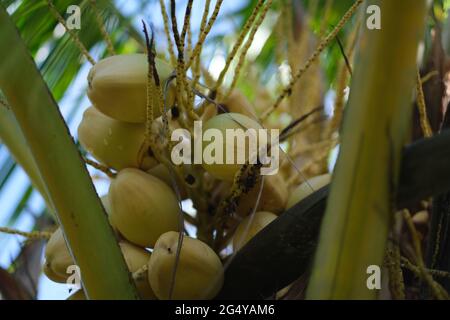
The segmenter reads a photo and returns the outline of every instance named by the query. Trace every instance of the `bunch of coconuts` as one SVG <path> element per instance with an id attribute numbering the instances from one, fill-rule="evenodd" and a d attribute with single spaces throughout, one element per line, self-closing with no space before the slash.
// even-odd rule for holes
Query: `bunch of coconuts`
<path id="1" fill-rule="evenodd" d="M 148 60 L 145 54 L 112 55 L 93 66 L 88 76 L 88 96 L 92 104 L 84 113 L 78 129 L 79 142 L 99 163 L 118 172 L 112 180 L 108 194 L 101 198 L 111 224 L 116 233 L 123 256 L 131 273 L 147 268 L 147 272 L 135 279 L 136 287 L 142 299 L 169 299 L 169 293 L 172 283 L 172 274 L 176 259 L 179 235 L 179 210 L 178 198 L 172 188 L 169 169 L 157 161 L 146 138 L 147 84 Z M 307 196 L 312 191 L 303 184 L 290 194 L 284 178 L 279 174 L 266 177 L 258 206 L 254 208 L 260 187 L 256 186 L 249 192 L 243 195 L 236 209 L 238 221 L 231 243 L 235 252 L 286 209 Z M 213 299 L 221 289 L 224 279 L 224 272 L 221 259 L 215 251 L 205 243 L 195 238 L 185 237 L 180 252 L 175 282 L 171 299 Z M 221 114 L 216 106 L 210 105 L 204 109 L 200 119 L 205 121 L 204 129 L 214 128 L 222 131 L 244 127 L 258 129 L 262 127 L 255 121 L 256 115 L 252 106 L 240 92 L 234 90 L 221 104 L 231 113 Z M 60 227 L 51 237 L 46 247 L 44 272 L 53 281 L 64 283 L 68 279 L 67 268 L 74 263 L 65 242 L 63 232 Z M 205 174 L 220 181 L 218 189 L 222 195 L 228 192 L 240 166 L 229 164 L 202 164 Z M 174 70 L 162 60 L 156 58 L 156 68 L 163 84 Z M 329 176 L 321 176 L 311 182 L 318 188 L 329 182 Z M 175 94 L 172 87 L 165 97 L 168 107 L 173 104 Z M 156 126 L 162 123 L 159 108 L 153 108 Z M 83 299 L 83 293 L 79 292 L 70 299 Z M 178 123 L 171 118 L 170 126 L 179 127 Z M 181 194 L 184 187 L 180 186 Z M 257 212 L 250 217 L 251 212 Z"/>

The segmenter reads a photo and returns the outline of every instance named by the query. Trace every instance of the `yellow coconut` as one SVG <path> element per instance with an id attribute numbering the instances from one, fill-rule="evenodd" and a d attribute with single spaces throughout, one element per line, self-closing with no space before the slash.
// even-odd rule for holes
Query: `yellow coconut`
<path id="1" fill-rule="evenodd" d="M 111 209 L 108 196 L 107 194 L 101 197 L 100 198 L 100 199 L 105 210 L 107 214 L 109 223 L 111 226 L 114 232 L 116 239 L 119 241 L 123 240 L 123 238 L 118 230 L 114 225 L 111 218 Z"/>
<path id="2" fill-rule="evenodd" d="M 256 211 L 267 211 L 279 214 L 283 213 L 286 207 L 288 196 L 288 187 L 280 172 L 277 174 L 264 176 L 264 182 L 262 191 Z M 261 186 L 262 180 L 261 180 L 246 194 L 244 194 L 240 200 L 236 211 L 241 216 L 246 216 L 253 213 Z"/>
<path id="3" fill-rule="evenodd" d="M 161 180 L 142 171 L 135 169 L 124 169 L 118 173 L 117 177 L 112 180 L 108 195 L 111 208 L 111 219 L 112 223 L 127 240 L 142 247 L 153 247 L 160 235 L 166 232 L 178 230 L 178 221 L 179 209 L 177 197 L 170 187 L 169 187 Z"/>
<path id="4" fill-rule="evenodd" d="M 236 252 L 239 250 L 258 233 L 263 229 L 269 224 L 277 218 L 278 216 L 270 212 L 259 211 L 261 212 L 256 212 L 253 216 L 249 216 L 242 221 L 237 228 L 234 234 L 233 239 L 233 248 Z"/>
<path id="5" fill-rule="evenodd" d="M 120 247 L 129 270 L 133 274 L 147 265 L 150 258 L 151 257 L 151 253 L 144 249 L 125 241 L 119 243 Z M 149 283 L 148 278 L 148 272 L 144 272 L 140 273 L 138 277 L 134 277 L 134 281 L 137 289 L 142 299 L 147 299 L 152 300 L 157 299 Z"/>
<path id="6" fill-rule="evenodd" d="M 103 59 L 93 66 L 88 75 L 88 96 L 94 106 L 106 115 L 117 120 L 136 123 L 144 123 L 146 119 L 147 93 L 147 85 L 148 63 L 146 54 L 128 54 L 124 55 L 116 55 Z M 155 61 L 162 87 L 174 69 L 167 63 L 162 60 L 157 58 Z M 167 96 L 169 106 L 173 103 L 174 97 L 172 88 Z M 153 107 L 155 117 L 160 116 L 159 107 Z"/>
<path id="7" fill-rule="evenodd" d="M 45 262 L 43 270 L 47 277 L 52 280 L 56 282 L 64 283 L 70 274 L 67 273 L 67 269 L 69 266 L 75 264 L 66 244 L 63 233 L 61 228 L 58 228 L 52 235 L 49 240 L 46 247 L 45 252 Z"/>
<path id="8" fill-rule="evenodd" d="M 197 300 L 211 299 L 215 297 L 223 285 L 224 270 L 220 259 L 214 251 L 207 245 L 201 241 L 190 237 L 184 237 L 180 257 L 178 264 L 172 298 L 176 300 L 188 299 Z M 176 258 L 179 234 L 178 232 L 169 232 L 162 235 L 157 241 L 148 265 L 148 277 L 152 288 L 156 295 L 160 299 L 169 299 L 169 294 L 172 281 L 172 274 Z"/>
<path id="9" fill-rule="evenodd" d="M 78 137 L 81 145 L 100 162 L 109 167 L 119 170 L 131 167 L 136 168 L 149 169 L 157 164 L 156 159 L 151 155 L 150 147 L 145 138 L 145 125 L 121 122 L 106 116 L 93 107 L 89 107 L 83 114 L 83 118 L 78 128 Z"/>
<path id="10" fill-rule="evenodd" d="M 289 196 L 287 203 L 287 207 L 288 209 L 292 207 L 305 198 L 312 194 L 313 192 L 318 190 L 330 183 L 331 179 L 331 174 L 325 174 L 323 175 L 317 176 L 309 179 L 301 184 L 293 190 Z"/>
<path id="11" fill-rule="evenodd" d="M 180 193 L 180 195 L 182 199 L 186 199 L 187 197 L 187 192 L 184 187 L 184 183 L 180 180 L 177 174 L 173 173 L 170 172 L 166 165 L 162 164 L 158 164 L 158 165 L 146 171 L 152 176 L 156 177 L 165 183 L 173 190 L 174 190 L 174 188 L 172 178 L 172 174 L 174 174 L 175 180 L 176 183 Z"/>
<path id="12" fill-rule="evenodd" d="M 51 280 L 58 283 L 66 283 L 66 281 L 68 277 L 66 276 L 56 274 L 47 264 L 44 264 L 43 269 L 43 273 Z"/>
<path id="13" fill-rule="evenodd" d="M 236 113 L 226 113 L 217 115 L 206 122 L 203 126 L 203 157 L 202 166 L 206 171 L 216 178 L 228 181 L 233 181 L 235 175 L 246 161 L 249 160 L 249 148 L 248 137 L 252 136 L 258 142 L 258 129 L 263 129 L 256 121 L 244 115 Z M 227 137 L 227 129 L 229 133 L 237 134 L 235 138 L 231 137 Z M 223 157 L 217 157 L 216 152 L 222 151 Z M 256 145 L 251 151 L 254 153 L 258 150 Z M 244 161 L 238 161 L 238 156 L 242 156 Z M 219 163 L 214 163 L 214 157 L 218 158 Z M 208 131 L 214 136 L 207 137 Z M 245 141 L 245 143 L 237 143 L 238 140 Z M 227 156 L 231 160 L 227 162 Z M 246 129 L 255 129 L 248 131 Z"/>
<path id="14" fill-rule="evenodd" d="M 56 282 L 65 283 L 70 274 L 66 273 L 67 268 L 74 263 L 63 237 L 61 228 L 58 228 L 53 234 L 46 247 L 45 256 L 46 261 L 44 265 L 44 272 L 49 279 Z M 130 272 L 134 273 L 138 270 L 147 265 L 149 259 L 152 254 L 144 249 L 122 240 L 119 245 L 124 258 Z M 135 279 L 135 284 L 140 296 L 144 299 L 155 299 L 155 296 L 149 284 L 146 271 L 141 276 Z M 72 300 L 81 295 L 84 292 L 82 290 L 74 294 Z"/>
<path id="15" fill-rule="evenodd" d="M 167 185 L 171 187 L 172 186 L 172 182 L 171 173 L 165 164 L 158 164 L 158 165 L 146 171 L 152 176 L 156 177 L 167 184 Z"/>

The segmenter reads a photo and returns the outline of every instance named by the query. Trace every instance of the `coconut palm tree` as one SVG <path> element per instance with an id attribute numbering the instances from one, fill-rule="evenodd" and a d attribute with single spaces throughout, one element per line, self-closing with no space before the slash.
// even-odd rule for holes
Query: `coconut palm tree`
<path id="1" fill-rule="evenodd" d="M 0 0 L 0 140 L 0 241 L 5 250 L 0 250 L 0 295 L 6 299 L 37 299 L 42 267 L 42 252 L 53 231 L 61 226 L 70 256 L 81 270 L 84 292 L 89 299 L 137 299 L 142 297 L 137 279 L 146 272 L 146 265 L 131 272 L 130 261 L 123 254 L 100 197 L 121 171 L 102 160 L 78 140 L 77 128 L 90 102 L 86 96 L 88 71 L 106 57 L 144 53 L 149 61 L 146 117 L 141 138 L 150 139 L 155 109 L 149 105 L 169 101 L 167 93 L 159 84 L 152 62 L 156 58 L 170 65 L 174 75 L 176 108 L 171 105 L 171 120 L 181 111 L 180 127 L 191 128 L 191 121 L 215 113 L 229 112 L 250 115 L 264 127 L 281 129 L 282 145 L 279 180 L 259 177 L 257 165 L 242 166 L 229 182 L 213 178 L 200 165 L 182 169 L 166 161 L 166 151 L 152 143 L 149 155 L 171 172 L 166 178 L 181 202 L 179 236 L 168 297 L 176 290 L 178 263 L 182 266 L 183 231 L 207 244 L 224 260 L 225 280 L 218 297 L 246 298 L 267 297 L 300 298 L 410 298 L 420 285 L 403 276 L 407 268 L 426 283 L 428 296 L 446 299 L 449 285 L 434 278 L 435 271 L 450 272 L 447 255 L 439 250 L 441 243 L 434 243 L 425 254 L 420 218 L 431 211 L 409 200 L 423 200 L 449 190 L 444 175 L 426 183 L 422 170 L 407 173 L 415 183 L 404 183 L 402 169 L 424 159 L 425 148 L 436 151 L 436 160 L 428 169 L 439 168 L 445 157 L 435 146 L 449 142 L 445 135 L 430 138 L 440 130 L 444 118 L 442 106 L 447 94 L 441 85 L 445 76 L 447 26 L 445 1 L 437 1 L 431 10 L 425 0 L 373 1 L 372 7 L 362 0 L 329 1 L 301 0 L 249 0 L 238 4 L 224 1 L 202 1 Z M 382 266 L 385 260 L 389 275 L 389 290 L 376 291 L 368 286 L 369 266 Z M 254 238 L 234 252 L 229 244 L 236 228 L 249 234 Z M 314 185 L 312 178 L 332 172 L 337 152 L 338 159 L 331 186 Z M 255 228 L 256 211 L 272 211 L 277 217 Z M 437 224 L 446 206 L 433 212 L 432 227 Z M 424 136 L 430 141 L 404 149 L 410 143 Z M 431 240 L 445 228 L 431 227 Z M 237 226 L 246 214 L 249 227 Z M 150 174 L 164 180 L 155 170 Z M 184 207 L 190 200 L 192 212 Z M 426 49 L 417 57 L 418 47 Z"/>

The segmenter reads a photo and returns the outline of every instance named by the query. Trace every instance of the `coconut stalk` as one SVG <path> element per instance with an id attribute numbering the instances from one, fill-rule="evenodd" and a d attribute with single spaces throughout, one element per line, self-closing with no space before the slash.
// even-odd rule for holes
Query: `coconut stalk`
<path id="1" fill-rule="evenodd" d="M 32 154 L 60 223 L 63 229 L 73 257 L 80 269 L 82 280 L 88 299 L 134 299 L 138 297 L 120 250 L 86 168 L 55 102 L 19 34 L 17 29 L 5 10 L 0 6 L 0 52 L 0 87 L 8 101 Z"/>
<path id="2" fill-rule="evenodd" d="M 423 35 L 427 5 L 425 0 L 406 0 L 384 1 L 370 1 L 370 5 L 377 5 L 381 10 L 381 30 L 363 29 L 359 45 L 360 50 L 351 87 L 351 92 L 343 125 L 342 142 L 325 215 L 321 230 L 310 282 L 307 292 L 307 299 L 376 299 L 378 290 L 368 290 L 367 285 L 367 268 L 372 265 L 382 266 L 395 203 L 393 193 L 396 189 L 400 168 L 402 148 L 409 138 L 413 107 L 411 103 L 417 65 L 418 44 Z"/>
<path id="3" fill-rule="evenodd" d="M 17 163 L 20 164 L 28 176 L 34 188 L 41 194 L 45 201 L 48 208 L 52 210 L 45 187 L 37 167 L 21 130 L 11 110 L 4 107 L 0 107 L 0 137 L 4 145 L 6 146 Z"/>

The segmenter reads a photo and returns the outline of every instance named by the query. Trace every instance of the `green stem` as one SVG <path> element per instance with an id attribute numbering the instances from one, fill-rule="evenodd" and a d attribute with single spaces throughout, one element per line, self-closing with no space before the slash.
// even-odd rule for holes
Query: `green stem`
<path id="1" fill-rule="evenodd" d="M 134 299 L 138 297 L 126 265 L 107 218 L 82 159 L 70 135 L 67 127 L 54 100 L 20 36 L 16 27 L 4 9 L 0 8 L 0 86 L 9 103 L 29 146 L 63 230 L 74 258 L 81 271 L 81 276 L 87 295 L 90 299 Z"/>
<path id="2" fill-rule="evenodd" d="M 411 101 L 417 64 L 417 49 L 425 28 L 426 0 L 405 0 L 385 1 L 370 1 L 370 5 L 377 5 L 381 10 L 381 30 L 370 30 L 365 26 L 359 45 L 360 52 L 353 80 L 343 128 L 341 149 L 332 184 L 324 220 L 321 229 L 320 238 L 307 295 L 308 299 L 375 299 L 379 290 L 368 290 L 367 281 L 370 275 L 367 271 L 369 266 L 376 265 L 381 268 L 385 252 L 388 235 L 391 225 L 394 200 L 391 195 L 397 184 L 402 149 L 409 136 L 412 113 L 412 105 Z"/>

